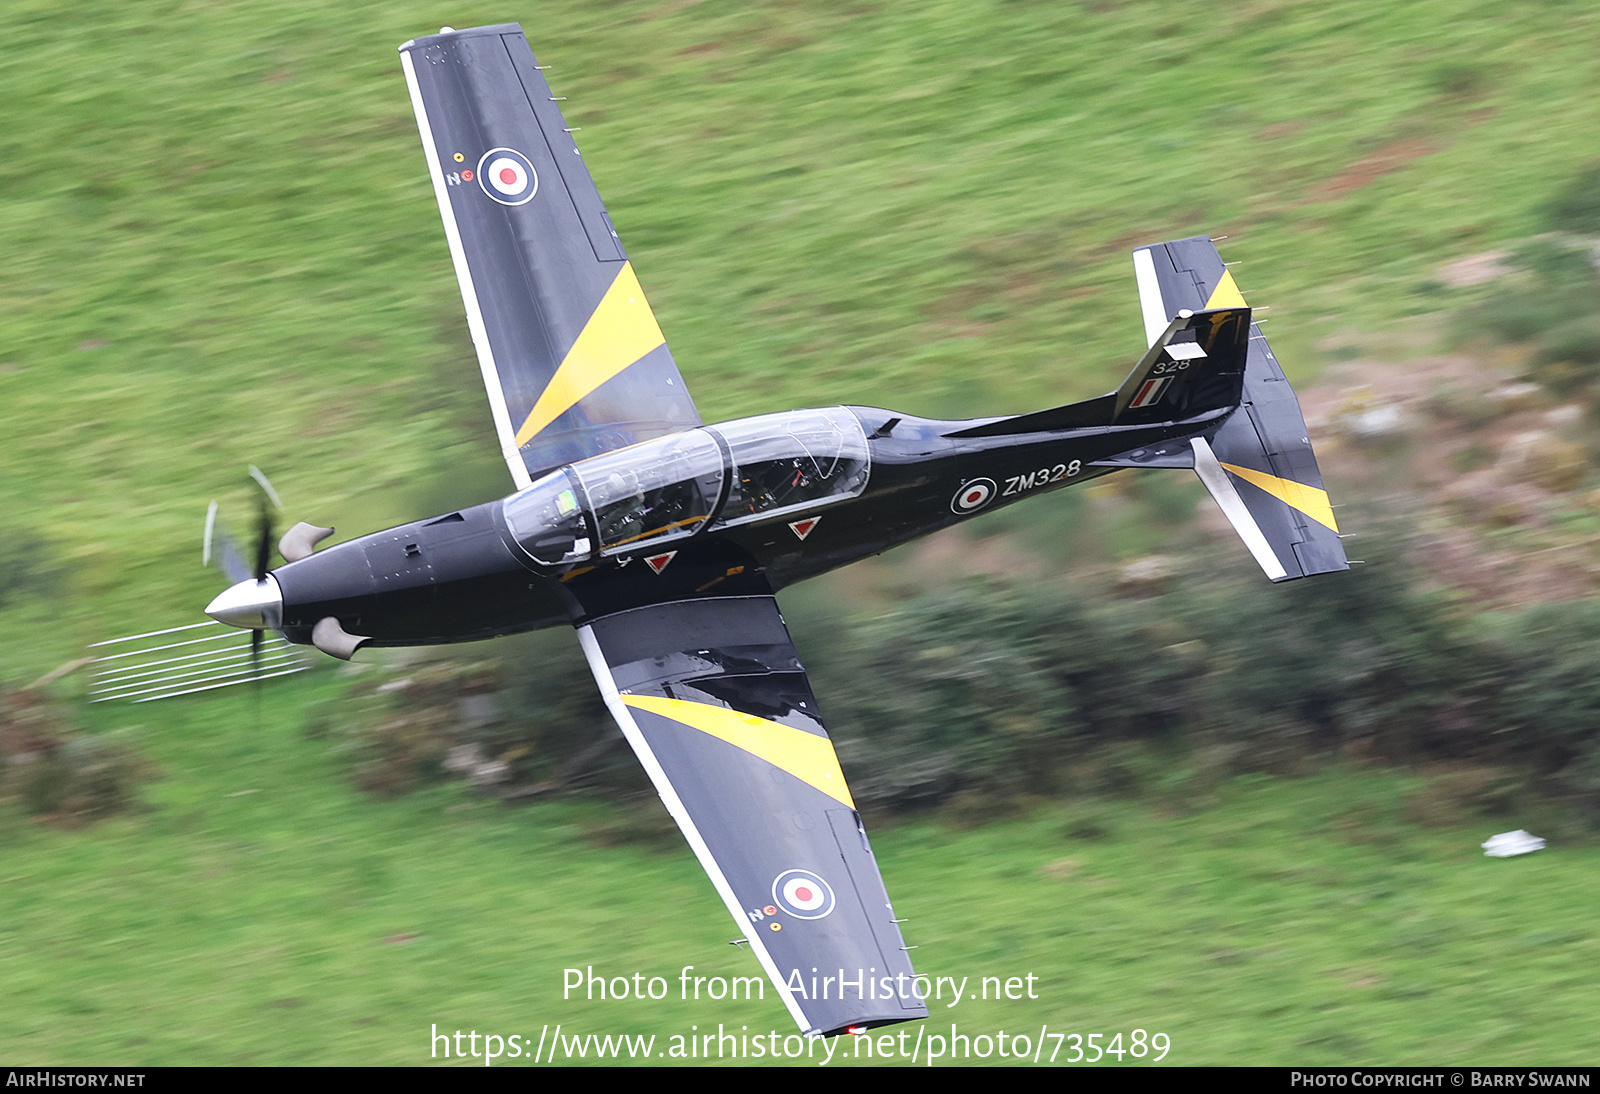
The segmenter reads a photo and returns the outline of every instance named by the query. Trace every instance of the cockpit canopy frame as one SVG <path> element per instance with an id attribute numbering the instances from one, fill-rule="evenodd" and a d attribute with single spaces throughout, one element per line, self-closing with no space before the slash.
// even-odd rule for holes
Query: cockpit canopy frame
<path id="1" fill-rule="evenodd" d="M 558 468 L 504 502 L 503 513 L 516 541 L 538 565 L 562 567 L 598 557 L 629 555 L 688 538 L 707 528 L 730 528 L 814 511 L 861 495 L 870 475 L 870 447 L 861 421 L 848 407 L 841 406 L 758 416 L 672 434 Z"/>

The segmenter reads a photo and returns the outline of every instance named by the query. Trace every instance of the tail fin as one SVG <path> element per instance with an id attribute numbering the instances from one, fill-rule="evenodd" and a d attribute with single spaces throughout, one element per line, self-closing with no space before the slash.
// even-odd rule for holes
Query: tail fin
<path id="1" fill-rule="evenodd" d="M 1211 411 L 1231 409 L 1240 403 L 1252 319 L 1248 308 L 1242 306 L 1217 310 L 1182 310 L 1175 313 L 1115 394 L 1112 424 L 1149 424 L 1193 418 Z"/>
<path id="2" fill-rule="evenodd" d="M 989 421 L 948 434 L 952 437 L 984 437 L 1114 425 L 1142 425 L 1181 421 L 1239 405 L 1251 329 L 1249 308 L 1241 306 L 1214 310 L 1181 310 L 1152 337 L 1152 344 L 1118 390 L 1097 398 L 1030 414 Z"/>
<path id="3" fill-rule="evenodd" d="M 1195 470 L 1268 576 L 1275 582 L 1349 568 L 1295 393 L 1256 324 L 1249 324 L 1240 409 L 1208 441 L 1196 437 L 1192 442 Z M 1154 346 L 1171 326 L 1169 319 L 1188 310 L 1245 308 L 1245 300 L 1209 237 L 1197 237 L 1139 248 L 1133 255 L 1146 331 Z"/>

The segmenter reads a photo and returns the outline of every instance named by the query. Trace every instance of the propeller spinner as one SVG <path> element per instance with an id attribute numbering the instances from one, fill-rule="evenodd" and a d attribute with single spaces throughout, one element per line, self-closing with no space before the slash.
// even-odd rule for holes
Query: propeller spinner
<path id="1" fill-rule="evenodd" d="M 237 546 L 222 532 L 223 549 L 219 553 L 219 562 L 235 583 L 215 598 L 205 609 L 207 615 L 220 622 L 253 631 L 251 638 L 252 660 L 258 660 L 264 631 L 282 629 L 284 600 L 281 587 L 270 568 L 273 533 L 272 510 L 282 508 L 278 495 L 265 475 L 252 465 L 249 472 L 259 487 L 259 510 L 253 571 L 243 568 Z M 333 534 L 334 529 L 301 522 L 290 528 L 276 544 L 286 562 L 297 562 L 312 555 L 317 544 Z M 345 633 L 334 618 L 321 619 L 313 634 L 313 645 L 327 653 L 347 661 L 365 639 Z M 207 515 L 205 557 L 211 559 L 216 507 L 215 501 Z M 231 558 L 233 567 L 225 565 Z"/>
<path id="2" fill-rule="evenodd" d="M 248 471 L 258 487 L 258 522 L 253 570 L 245 566 L 236 542 L 217 522 L 218 505 L 214 500 L 207 511 L 202 562 L 210 566 L 215 555 L 217 564 L 235 583 L 206 606 L 206 614 L 221 622 L 247 629 L 279 629 L 282 624 L 282 593 L 270 571 L 270 555 L 272 543 L 272 509 L 283 509 L 279 495 L 263 472 L 252 464 Z M 289 563 L 312 555 L 317 544 L 334 533 L 335 529 L 299 522 L 289 529 L 278 542 L 279 553 Z"/>
<path id="3" fill-rule="evenodd" d="M 280 628 L 283 602 L 281 591 L 275 578 L 268 574 L 259 580 L 249 578 L 232 586 L 217 596 L 205 609 L 205 613 L 213 619 L 241 628 L 260 630 Z"/>

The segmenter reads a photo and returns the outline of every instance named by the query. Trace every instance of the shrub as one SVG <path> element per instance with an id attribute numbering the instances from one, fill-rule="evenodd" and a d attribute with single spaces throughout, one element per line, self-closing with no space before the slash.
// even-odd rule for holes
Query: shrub
<path id="1" fill-rule="evenodd" d="M 65 705 L 38 691 L 23 689 L 0 696 L 0 796 L 16 799 L 27 814 L 74 826 L 138 807 L 136 786 L 154 776 L 155 768 L 139 756 L 128 740 L 128 734 L 93 735 L 73 730 Z"/>
<path id="2" fill-rule="evenodd" d="M 58 590 L 61 573 L 60 567 L 51 559 L 48 545 L 33 533 L 14 530 L 9 534 L 0 537 L 0 608 L 21 595 L 50 596 Z"/>
<path id="3" fill-rule="evenodd" d="M 825 636 L 801 625 L 798 642 L 858 805 L 870 812 L 941 808 L 970 821 L 998 816 L 1050 796 L 1140 796 L 1177 809 L 1194 808 L 1227 775 L 1251 769 L 1295 773 L 1333 756 L 1418 764 L 1440 773 L 1410 804 L 1412 816 L 1436 822 L 1502 807 L 1532 790 L 1581 805 L 1600 821 L 1600 602 L 1535 609 L 1494 630 L 1458 603 L 1421 587 L 1397 556 L 1348 572 L 1270 587 L 1254 571 L 1196 572 L 1176 592 L 1140 600 L 1099 601 L 1067 586 L 976 582 L 918 596 L 867 619 L 829 619 Z M 580 786 L 623 801 L 652 794 L 647 780 L 608 717 L 569 634 L 554 632 L 504 653 L 501 662 L 419 666 L 362 681 L 342 735 L 356 760 L 357 779 L 369 789 L 391 793 L 453 774 L 510 799 Z M 597 838 L 652 838 L 661 820 L 652 806 L 597 831 Z"/>
<path id="4" fill-rule="evenodd" d="M 1594 162 L 1580 170 L 1550 203 L 1546 211 L 1548 223 L 1556 230 L 1591 235 L 1600 235 L 1600 162 Z"/>
<path id="5" fill-rule="evenodd" d="M 649 785 L 622 743 L 570 634 L 563 631 L 497 646 L 499 657 L 469 661 L 439 660 L 387 666 L 370 664 L 341 700 L 315 713 L 308 724 L 315 736 L 332 736 L 350 757 L 357 786 L 374 793 L 395 794 L 454 777 L 468 780 L 481 792 L 517 798 L 580 783 L 603 785 L 612 790 L 637 790 Z"/>
<path id="6" fill-rule="evenodd" d="M 842 760 L 851 772 L 852 795 L 864 808 L 935 806 L 961 791 L 979 787 L 988 796 L 1046 793 L 1058 788 L 1058 776 L 1071 742 L 1085 730 L 1072 693 L 1046 655 L 1048 632 L 1016 592 L 994 585 L 973 585 L 919 598 L 847 633 L 823 663 L 835 669 L 812 673 Z"/>

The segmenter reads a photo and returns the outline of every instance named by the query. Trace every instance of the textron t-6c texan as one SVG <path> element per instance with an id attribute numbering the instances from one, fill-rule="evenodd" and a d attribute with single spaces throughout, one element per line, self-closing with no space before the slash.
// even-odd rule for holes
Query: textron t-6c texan
<path id="1" fill-rule="evenodd" d="M 1269 577 L 1277 581 L 1347 568 L 1296 398 L 1209 238 L 1200 237 L 1141 248 L 1133 256 L 1149 347 L 1119 389 L 1096 399 L 1015 417 L 947 422 L 867 407 L 831 406 L 703 425 L 632 267 L 520 26 L 504 25 L 420 37 L 399 49 L 499 440 L 517 491 L 504 499 L 312 551 L 326 531 L 299 524 L 280 544 L 287 564 L 221 594 L 207 612 L 239 627 L 271 629 L 345 659 L 359 648 L 457 642 L 563 624 L 573 624 L 610 710 L 801 1030 L 823 1035 L 926 1016 L 897 920 L 800 660 L 774 598 L 776 590 L 1015 501 L 1126 468 L 1194 468 Z"/>

